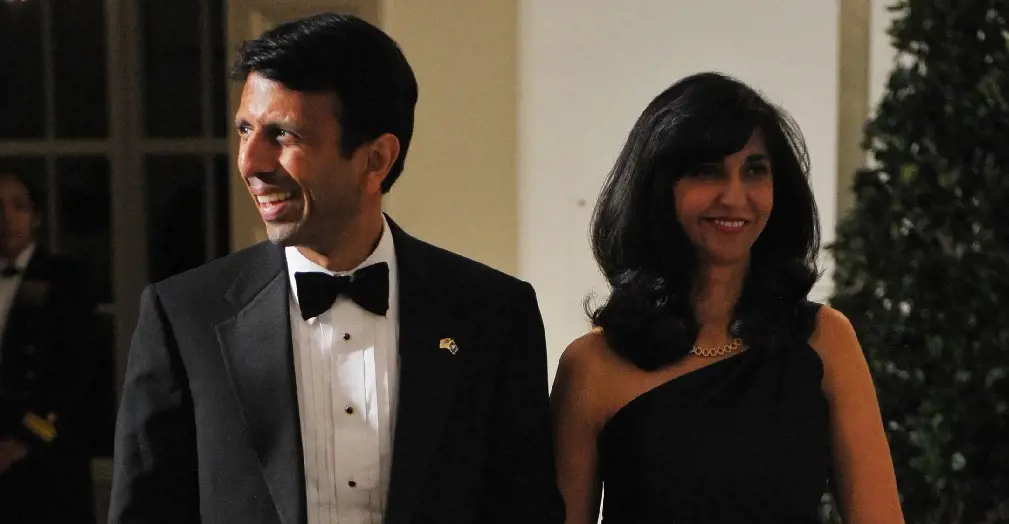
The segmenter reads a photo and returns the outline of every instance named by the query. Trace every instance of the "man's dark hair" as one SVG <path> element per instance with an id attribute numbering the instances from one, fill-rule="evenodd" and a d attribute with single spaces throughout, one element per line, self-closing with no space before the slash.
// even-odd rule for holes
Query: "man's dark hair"
<path id="1" fill-rule="evenodd" d="M 336 117 L 342 129 L 341 152 L 348 157 L 362 145 L 386 133 L 396 136 L 400 143 L 400 153 L 383 183 L 382 190 L 387 193 L 402 172 L 412 135 L 418 88 L 414 73 L 396 42 L 379 29 L 359 18 L 343 14 L 325 13 L 283 24 L 266 32 L 257 39 L 245 42 L 240 49 L 231 74 L 232 80 L 245 81 L 250 73 L 254 73 L 282 84 L 289 89 L 306 92 L 331 92 L 335 94 Z"/>
<path id="2" fill-rule="evenodd" d="M 45 204 L 46 206 L 45 194 L 37 180 L 30 176 L 22 169 L 14 163 L 10 163 L 0 162 L 0 179 L 9 179 L 17 182 L 26 188 L 30 200 L 36 214 L 40 216 L 45 216 Z"/>

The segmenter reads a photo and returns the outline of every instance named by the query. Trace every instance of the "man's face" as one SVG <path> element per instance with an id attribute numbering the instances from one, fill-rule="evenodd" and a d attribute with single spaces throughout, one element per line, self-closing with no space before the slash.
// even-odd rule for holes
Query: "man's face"
<path id="1" fill-rule="evenodd" d="M 271 242 L 286 246 L 299 245 L 323 252 L 331 248 L 334 239 L 354 234 L 352 230 L 362 211 L 362 202 L 369 190 L 367 153 L 364 146 L 346 156 L 341 153 L 341 128 L 336 118 L 334 95 L 327 93 L 301 92 L 288 89 L 282 84 L 252 72 L 246 80 L 236 118 L 236 127 L 239 138 L 238 167 L 265 224 Z"/>
<path id="2" fill-rule="evenodd" d="M 0 256 L 11 259 L 17 256 L 34 241 L 36 231 L 41 223 L 41 219 L 36 210 L 28 190 L 22 183 L 12 176 L 5 176 L 0 172 Z"/>

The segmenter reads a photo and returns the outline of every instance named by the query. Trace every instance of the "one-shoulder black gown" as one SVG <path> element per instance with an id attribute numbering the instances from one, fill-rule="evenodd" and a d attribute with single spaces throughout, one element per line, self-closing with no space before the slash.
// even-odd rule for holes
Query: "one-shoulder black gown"
<path id="1" fill-rule="evenodd" d="M 828 406 L 822 391 L 823 363 L 806 341 L 809 333 L 795 337 L 796 342 L 772 349 L 755 347 L 671 380 L 635 398 L 615 414 L 605 425 L 598 442 L 600 472 L 604 485 L 603 524 L 819 523 L 819 507 L 830 469 Z M 803 315 L 813 315 L 811 321 L 799 324 L 813 326 L 819 305 L 808 303 L 803 308 Z"/>

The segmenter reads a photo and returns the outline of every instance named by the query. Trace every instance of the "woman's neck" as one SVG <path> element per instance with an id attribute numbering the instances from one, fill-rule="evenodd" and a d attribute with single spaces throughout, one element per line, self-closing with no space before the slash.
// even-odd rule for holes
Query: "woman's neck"
<path id="1" fill-rule="evenodd" d="M 704 266 L 699 273 L 699 278 L 695 291 L 693 303 L 695 316 L 701 331 L 700 338 L 722 338 L 728 333 L 728 327 L 732 319 L 734 310 L 740 296 L 748 267 L 746 264 Z"/>

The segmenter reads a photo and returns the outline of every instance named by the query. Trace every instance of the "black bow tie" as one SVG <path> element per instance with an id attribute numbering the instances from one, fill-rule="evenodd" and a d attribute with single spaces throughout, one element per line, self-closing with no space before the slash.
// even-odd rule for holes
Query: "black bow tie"
<path id="1" fill-rule="evenodd" d="M 319 272 L 295 272 L 298 299 L 303 318 L 307 320 L 323 313 L 329 309 L 340 294 L 345 294 L 364 309 L 374 314 L 384 316 L 388 310 L 389 283 L 388 279 L 389 269 L 387 264 L 383 262 L 363 268 L 348 276 L 334 276 Z"/>
<path id="2" fill-rule="evenodd" d="M 14 265 L 9 265 L 5 267 L 0 272 L 0 276 L 5 277 L 12 277 L 20 274 L 20 270 Z"/>

